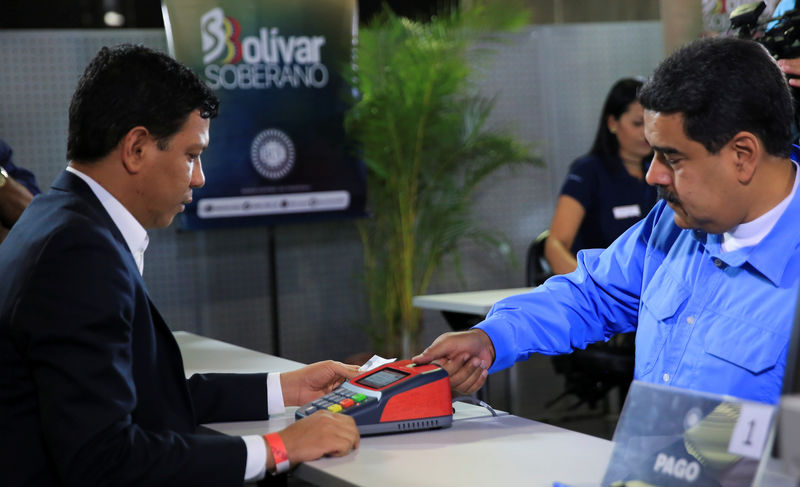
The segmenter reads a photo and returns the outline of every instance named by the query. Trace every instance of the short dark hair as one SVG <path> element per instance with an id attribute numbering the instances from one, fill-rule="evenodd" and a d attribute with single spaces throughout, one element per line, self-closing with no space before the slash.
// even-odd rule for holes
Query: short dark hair
<path id="1" fill-rule="evenodd" d="M 219 101 L 209 87 L 188 68 L 165 54 L 142 46 L 126 44 L 110 48 L 103 47 L 89 64 L 79 81 L 70 105 L 67 150 L 67 159 L 85 162 L 94 162 L 111 152 L 130 129 L 137 126 L 145 126 L 163 149 L 167 146 L 171 136 L 178 132 L 192 112 L 199 109 L 203 118 L 214 118 L 217 114 Z"/>
<path id="2" fill-rule="evenodd" d="M 590 153 L 600 157 L 611 170 L 617 168 L 620 164 L 611 164 L 612 160 L 616 162 L 619 156 L 619 143 L 616 135 L 611 132 L 608 127 L 608 117 L 612 116 L 617 120 L 626 112 L 631 104 L 637 100 L 638 91 L 644 82 L 634 78 L 622 78 L 615 83 L 609 91 L 603 106 L 595 138 Z"/>
<path id="3" fill-rule="evenodd" d="M 678 50 L 661 63 L 639 92 L 639 100 L 645 109 L 668 114 L 681 113 L 684 118 L 684 132 L 689 138 L 702 144 L 710 153 L 715 154 L 740 131 L 751 132 L 761 139 L 767 152 L 773 156 L 788 157 L 792 147 L 793 105 L 789 86 L 783 73 L 764 47 L 752 41 L 728 37 L 717 37 L 696 40 Z"/>

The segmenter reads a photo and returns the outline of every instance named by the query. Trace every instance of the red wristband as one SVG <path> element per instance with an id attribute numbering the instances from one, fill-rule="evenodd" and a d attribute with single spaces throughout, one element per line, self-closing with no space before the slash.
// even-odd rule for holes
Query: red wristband
<path id="1" fill-rule="evenodd" d="M 290 464 L 284 443 L 278 433 L 270 433 L 263 436 L 271 450 L 276 469 L 276 473 L 282 473 L 290 469 Z"/>

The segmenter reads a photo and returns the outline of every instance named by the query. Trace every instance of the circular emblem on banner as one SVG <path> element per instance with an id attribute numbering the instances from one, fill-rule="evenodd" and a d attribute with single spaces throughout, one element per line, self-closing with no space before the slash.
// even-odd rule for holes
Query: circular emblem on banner
<path id="1" fill-rule="evenodd" d="M 277 180 L 283 178 L 293 167 L 295 163 L 295 150 L 294 145 L 289 136 L 281 130 L 275 129 L 266 129 L 258 134 L 254 139 L 251 145 L 251 161 L 255 169 L 262 177 L 272 180 Z"/>
<path id="2" fill-rule="evenodd" d="M 690 429 L 696 425 L 701 421 L 704 416 L 703 411 L 698 407 L 692 407 L 686 414 L 684 418 L 684 430 Z"/>

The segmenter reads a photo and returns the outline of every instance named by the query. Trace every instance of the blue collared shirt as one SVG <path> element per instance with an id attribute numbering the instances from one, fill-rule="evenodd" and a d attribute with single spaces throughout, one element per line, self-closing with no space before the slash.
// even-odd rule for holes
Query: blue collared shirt
<path id="1" fill-rule="evenodd" d="M 550 355 L 566 353 L 620 333 L 636 330 L 635 379 L 775 404 L 779 399 L 800 280 L 800 190 L 773 228 L 757 245 L 722 253 L 722 236 L 678 228 L 673 221 L 673 211 L 661 200 L 645 218 L 631 228 L 605 250 L 595 249 L 579 252 L 576 272 L 552 278 L 532 292 L 507 298 L 495 304 L 479 327 L 487 333 L 495 346 L 496 359 L 489 372 L 506 368 L 534 353 Z"/>

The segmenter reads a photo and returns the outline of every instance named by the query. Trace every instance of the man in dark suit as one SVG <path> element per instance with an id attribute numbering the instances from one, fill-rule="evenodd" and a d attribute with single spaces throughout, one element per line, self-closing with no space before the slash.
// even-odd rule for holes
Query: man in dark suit
<path id="1" fill-rule="evenodd" d="M 211 91 L 188 69 L 167 56 L 136 45 L 102 49 L 85 70 L 70 105 L 67 155 L 70 167 L 57 178 L 49 194 L 35 198 L 0 246 L 0 474 L 2 485 L 220 486 L 238 485 L 294 464 L 327 455 L 343 455 L 358 446 L 359 436 L 352 417 L 322 412 L 295 423 L 275 435 L 237 437 L 195 434 L 196 425 L 207 422 L 266 419 L 270 411 L 304 403 L 326 393 L 357 372 L 355 368 L 327 360 L 284 374 L 207 374 L 185 379 L 180 352 L 168 327 L 150 299 L 141 276 L 148 228 L 166 227 L 192 198 L 192 189 L 204 185 L 200 155 L 209 142 L 209 120 L 216 115 L 218 101 Z"/>

